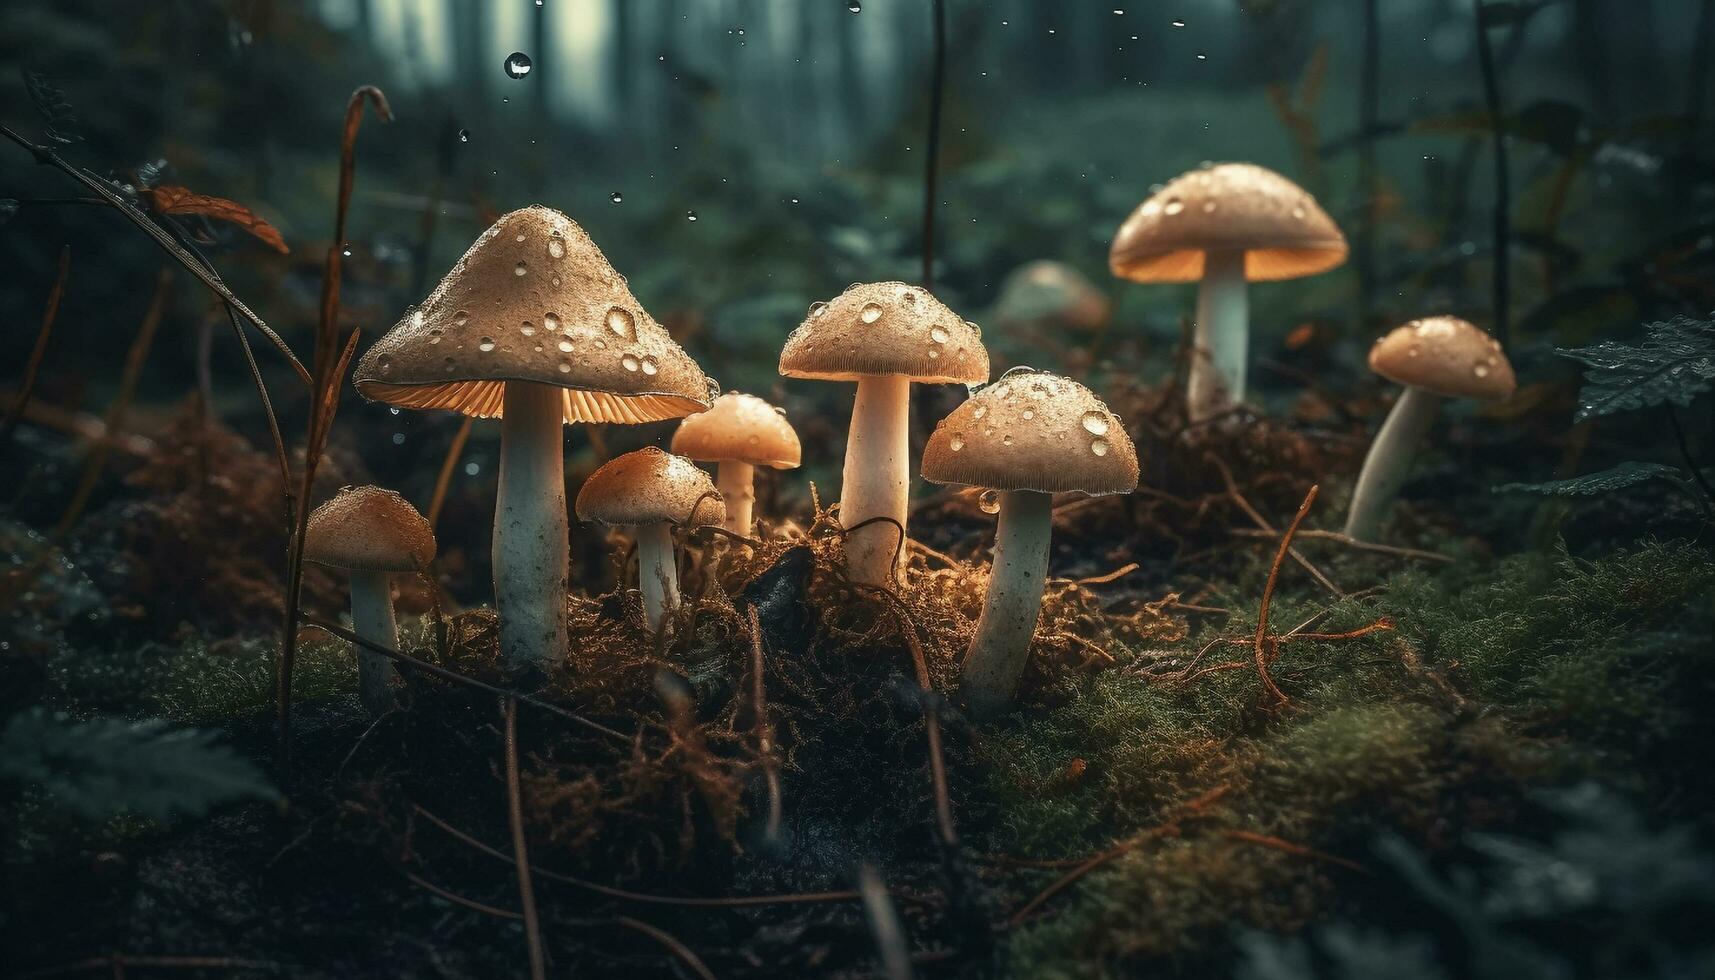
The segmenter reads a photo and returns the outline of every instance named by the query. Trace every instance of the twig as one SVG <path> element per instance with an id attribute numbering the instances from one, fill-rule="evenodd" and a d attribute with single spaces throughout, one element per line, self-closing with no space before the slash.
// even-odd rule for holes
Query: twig
<path id="1" fill-rule="evenodd" d="M 909 980 L 914 975 L 903 928 L 896 910 L 889 898 L 885 884 L 872 864 L 865 863 L 859 866 L 858 880 L 868 921 L 880 955 L 883 976 L 890 980 Z"/>
<path id="2" fill-rule="evenodd" d="M 445 501 L 451 479 L 469 436 L 474 419 L 470 416 L 463 416 L 461 423 L 454 435 L 438 475 L 425 517 L 432 530 L 437 525 L 439 516 Z"/>
<path id="3" fill-rule="evenodd" d="M 1475 11 L 1476 40 L 1485 102 L 1491 125 L 1495 171 L 1493 214 L 1493 320 L 1494 332 L 1503 345 L 1510 345 L 1509 311 L 1510 241 L 1510 181 L 1506 140 L 1506 129 L 1493 50 L 1489 34 L 1489 8 L 1485 0 L 1477 0 Z"/>
<path id="4" fill-rule="evenodd" d="M 16 975 L 18 979 L 53 976 L 98 970 L 122 971 L 127 967 L 162 969 L 229 970 L 256 970 L 272 972 L 281 972 L 287 969 L 284 965 L 266 961 L 210 956 L 147 956 L 123 954 L 111 954 L 28 971 Z"/>
<path id="5" fill-rule="evenodd" d="M 1279 532 L 1250 503 L 1241 493 L 1229 468 L 1218 456 L 1210 452 L 1204 456 L 1222 475 L 1228 495 L 1261 530 L 1271 535 Z M 1342 598 L 1347 594 L 1295 549 L 1289 549 L 1288 554 L 1314 578 L 1337 598 Z"/>
<path id="6" fill-rule="evenodd" d="M 1266 690 L 1281 704 L 1289 704 L 1289 699 L 1277 686 L 1268 672 L 1267 626 L 1270 607 L 1280 571 L 1288 552 L 1293 537 L 1309 511 L 1319 492 L 1319 486 L 1313 484 L 1281 538 L 1280 545 L 1269 572 L 1260 601 L 1255 639 L 1255 661 L 1259 676 Z"/>
<path id="7" fill-rule="evenodd" d="M 408 872 L 404 875 L 410 882 L 450 902 L 489 916 L 511 920 L 518 920 L 524 918 L 520 913 L 496 907 L 467 898 L 433 883 L 413 873 Z"/>
<path id="8" fill-rule="evenodd" d="M 624 916 L 618 916 L 614 921 L 623 926 L 643 933 L 654 939 L 667 949 L 703 980 L 715 980 L 715 976 L 697 955 L 687 946 L 671 934 L 660 928 L 639 920 Z"/>
<path id="9" fill-rule="evenodd" d="M 643 904 L 698 908 L 738 908 L 793 904 L 816 904 L 858 901 L 862 898 L 856 890 L 754 896 L 706 897 L 670 896 L 636 892 L 604 885 L 532 865 L 530 870 L 537 877 L 562 883 L 608 897 Z M 513 858 L 457 828 L 419 805 L 413 805 L 414 812 L 457 840 L 499 861 L 513 864 Z"/>
<path id="10" fill-rule="evenodd" d="M 1115 845 L 1080 862 L 1069 871 L 1046 887 L 1011 916 L 1008 921 L 1009 926 L 1016 927 L 1050 899 L 1096 869 L 1156 838 L 1178 836 L 1181 832 L 1179 822 L 1187 817 L 1198 815 L 1229 792 L 1230 786 L 1223 784 L 1177 807 L 1167 822 L 1141 831 Z"/>
<path id="11" fill-rule="evenodd" d="M 1301 529 L 1295 537 L 1299 540 L 1321 540 L 1335 543 L 1357 550 L 1390 555 L 1408 559 L 1441 563 L 1452 563 L 1453 557 L 1435 552 L 1363 541 L 1334 531 L 1311 529 Z M 1267 539 L 1272 540 L 1278 537 L 1278 532 L 1238 528 L 1228 532 L 1235 536 Z"/>
<path id="12" fill-rule="evenodd" d="M 1132 562 L 1104 575 L 1069 580 L 1075 585 L 1082 586 L 1104 584 L 1110 583 L 1136 571 L 1141 567 L 1138 563 Z"/>
<path id="13" fill-rule="evenodd" d="M 135 392 L 142 368 L 165 314 L 172 278 L 169 269 L 163 268 L 158 275 L 155 292 L 126 356 L 117 393 L 105 413 L 104 423 L 107 433 L 119 432 Z M 92 445 L 85 460 L 83 471 L 71 499 L 52 533 L 53 541 L 62 541 L 75 525 L 87 504 L 99 480 L 111 443 L 103 441 Z"/>
<path id="14" fill-rule="evenodd" d="M 765 834 L 769 841 L 777 841 L 783 812 L 781 784 L 773 742 L 773 729 L 768 713 L 765 689 L 764 666 L 764 649 L 759 615 L 756 605 L 747 605 L 746 613 L 751 635 L 752 709 L 755 717 L 753 724 L 758 754 L 764 770 L 768 802 L 768 812 Z"/>
<path id="15" fill-rule="evenodd" d="M 0 426 L 0 452 L 9 445 L 15 428 L 34 392 L 39 370 L 55 323 L 68 279 L 71 253 L 69 246 L 62 246 L 58 262 L 58 272 L 49 292 L 37 336 L 28 358 L 22 380 Z"/>
<path id="16" fill-rule="evenodd" d="M 1691 473 L 1694 480 L 1705 495 L 1701 502 L 1706 515 L 1715 521 L 1715 489 L 1703 474 L 1691 452 L 1687 438 L 1675 407 L 1670 402 L 1665 406 L 1678 449 L 1686 467 Z"/>
<path id="17" fill-rule="evenodd" d="M 1309 858 L 1334 864 L 1355 871 L 1367 874 L 1367 869 L 1356 862 L 1320 851 L 1273 836 L 1250 831 L 1235 829 L 1221 830 L 1222 836 L 1232 840 L 1262 846 L 1296 856 Z"/>
<path id="18" fill-rule="evenodd" d="M 631 736 L 557 705 L 520 692 L 496 686 L 419 659 L 384 646 L 337 625 L 311 616 L 305 616 L 302 625 L 322 630 L 338 638 L 411 667 L 418 671 L 504 698 L 509 698 L 567 719 L 585 727 L 626 743 L 632 740 Z"/>
<path id="19" fill-rule="evenodd" d="M 545 980 L 546 972 L 524 831 L 517 751 L 517 701 L 511 697 L 504 699 L 504 757 L 509 821 L 532 980 Z"/>
<path id="20" fill-rule="evenodd" d="M 81 183 L 148 235 L 163 249 L 207 287 L 258 329 L 290 363 L 302 382 L 309 386 L 310 375 L 285 342 L 256 314 L 228 289 L 224 282 L 208 263 L 188 250 L 169 232 L 114 190 L 108 182 L 81 168 L 67 162 L 49 147 L 35 143 L 9 127 L 0 123 L 0 134 L 31 153 L 38 164 L 52 166 Z"/>

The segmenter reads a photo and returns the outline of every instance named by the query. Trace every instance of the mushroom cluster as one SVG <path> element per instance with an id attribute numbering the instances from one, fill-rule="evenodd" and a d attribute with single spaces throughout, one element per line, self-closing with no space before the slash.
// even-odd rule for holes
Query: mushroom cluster
<path id="1" fill-rule="evenodd" d="M 799 467 L 803 448 L 784 411 L 753 395 L 719 391 L 641 305 L 582 228 L 559 212 L 538 205 L 504 215 L 476 241 L 421 305 L 410 310 L 360 361 L 353 380 L 362 395 L 391 405 L 501 419 L 501 454 L 492 546 L 495 602 L 503 657 L 512 668 L 563 662 L 567 646 L 568 542 L 563 426 L 573 423 L 642 423 L 682 418 L 668 452 L 651 446 L 611 459 L 584 481 L 574 506 L 580 520 L 630 529 L 636 543 L 644 626 L 659 633 L 680 601 L 675 533 L 715 524 L 742 541 L 755 541 L 755 469 Z M 983 605 L 962 664 L 959 694 L 974 717 L 992 717 L 1010 706 L 1028 659 L 1043 600 L 1055 494 L 1125 494 L 1138 487 L 1138 454 L 1123 421 L 1075 379 L 1015 367 L 993 383 L 981 331 L 920 285 L 878 282 L 853 285 L 832 300 L 816 303 L 783 344 L 778 369 L 784 377 L 856 384 L 836 517 L 843 529 L 845 573 L 853 583 L 889 589 L 905 585 L 911 462 L 908 426 L 912 382 L 969 385 L 973 395 L 937 422 L 921 456 L 921 477 L 929 481 L 996 493 L 999 513 Z M 1209 420 L 1244 398 L 1249 282 L 1309 275 L 1343 263 L 1346 240 L 1309 194 L 1279 175 L 1251 164 L 1220 164 L 1182 174 L 1146 201 L 1120 227 L 1109 256 L 1115 275 L 1142 282 L 1200 282 L 1186 412 L 1193 421 Z M 1359 475 L 1346 532 L 1354 538 L 1373 539 L 1442 398 L 1505 398 L 1516 384 L 1500 345 L 1464 320 L 1440 317 L 1410 322 L 1379 341 L 1369 355 L 1372 370 L 1405 386 Z M 318 508 L 309 526 L 307 558 L 351 572 L 353 619 L 358 634 L 383 646 L 396 643 L 388 575 L 424 568 L 435 553 L 429 525 L 395 493 L 360 487 Z M 1105 297 L 1070 267 L 1043 260 L 1011 277 L 994 312 L 1015 333 L 1041 323 L 1099 332 L 1111 313 Z M 391 705 L 391 666 L 360 651 L 362 702 L 375 713 Z M 713 481 L 696 463 L 714 464 Z"/>

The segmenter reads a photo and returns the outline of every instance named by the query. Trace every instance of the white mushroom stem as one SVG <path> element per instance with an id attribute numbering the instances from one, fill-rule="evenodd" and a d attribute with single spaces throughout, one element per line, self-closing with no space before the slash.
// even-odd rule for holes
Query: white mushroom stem
<path id="1" fill-rule="evenodd" d="M 647 625 L 651 631 L 657 631 L 665 615 L 679 606 L 680 596 L 677 579 L 676 559 L 670 524 L 663 521 L 636 527 L 636 537 L 639 566 L 640 590 L 642 594 Z"/>
<path id="2" fill-rule="evenodd" d="M 752 529 L 754 494 L 754 465 L 742 461 L 726 460 L 718 463 L 716 470 L 716 484 L 726 508 L 726 517 L 721 527 L 736 534 L 749 536 Z"/>
<path id="3" fill-rule="evenodd" d="M 557 387 L 511 380 L 505 385 L 501 448 L 492 553 L 496 608 L 500 619 L 501 648 L 508 666 L 545 665 L 560 663 L 565 656 L 568 565 L 568 517 L 565 502 L 563 459 L 563 396 Z"/>
<path id="4" fill-rule="evenodd" d="M 1248 297 L 1244 251 L 1210 251 L 1205 254 L 1203 278 L 1200 283 L 1194 322 L 1195 332 L 1187 383 L 1188 417 L 1194 422 L 1210 418 L 1244 401 L 1248 344 Z"/>
<path id="5" fill-rule="evenodd" d="M 897 581 L 896 558 L 903 555 L 901 536 L 906 525 L 909 481 L 909 427 L 910 379 L 898 376 L 865 376 L 858 381 L 844 463 L 839 517 L 842 525 L 849 529 L 875 518 L 887 518 L 896 523 L 881 519 L 845 537 L 848 576 L 860 583 L 892 587 Z"/>
<path id="6" fill-rule="evenodd" d="M 1019 489 L 1000 493 L 1000 506 L 990 578 L 975 634 L 963 663 L 960 692 L 970 712 L 976 717 L 991 717 L 1008 709 L 1028 657 L 1029 647 L 1039 615 L 1047 571 L 1051 523 L 1051 494 Z"/>
<path id="7" fill-rule="evenodd" d="M 1362 541 L 1374 541 L 1385 516 L 1407 477 L 1418 447 L 1432 424 L 1442 398 L 1422 388 L 1407 385 L 1378 432 L 1362 467 L 1352 500 L 1345 529 L 1346 536 Z"/>
<path id="8" fill-rule="evenodd" d="M 396 650 L 398 645 L 397 629 L 392 600 L 390 574 L 382 571 L 352 571 L 350 575 L 351 615 L 353 630 L 362 639 L 386 648 Z M 360 700 L 371 716 L 378 716 L 393 707 L 392 680 L 396 672 L 389 658 L 354 644 L 358 667 Z"/>

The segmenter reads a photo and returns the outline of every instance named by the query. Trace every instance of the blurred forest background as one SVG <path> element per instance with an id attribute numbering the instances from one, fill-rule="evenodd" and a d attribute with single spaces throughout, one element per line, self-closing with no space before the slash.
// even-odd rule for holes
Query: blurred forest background
<path id="1" fill-rule="evenodd" d="M 1571 405 L 1575 368 L 1552 348 L 1634 335 L 1646 320 L 1715 308 L 1715 187 L 1710 178 L 1712 0 L 1387 0 L 1221 0 L 1054 2 L 951 0 L 948 27 L 936 287 L 950 305 L 983 325 L 997 364 L 1060 369 L 1104 387 L 1166 377 L 1192 289 L 1118 283 L 1106 273 L 1107 244 L 1120 221 L 1155 185 L 1205 160 L 1254 160 L 1291 176 L 1318 197 L 1353 241 L 1353 261 L 1335 273 L 1254 290 L 1255 390 L 1276 407 L 1319 385 L 1347 392 L 1372 384 L 1362 354 L 1378 331 L 1426 312 L 1457 312 L 1503 336 L 1522 375 L 1524 406 Z M 849 392 L 838 386 L 780 382 L 776 353 L 807 305 L 857 280 L 918 277 L 932 31 L 928 0 L 173 0 L 144 4 L 72 0 L 11 0 L 0 12 L 6 123 L 32 136 L 43 130 L 20 75 L 31 72 L 60 91 L 65 156 L 134 190 L 169 184 L 238 201 L 279 229 L 290 252 L 282 255 L 227 222 L 201 225 L 211 259 L 241 295 L 307 358 L 334 209 L 341 114 L 354 87 L 373 83 L 387 92 L 397 121 L 363 129 L 346 253 L 342 317 L 377 336 L 424 294 L 492 217 L 530 202 L 549 203 L 585 225 L 644 303 L 722 383 L 785 403 L 809 445 L 800 480 L 834 478 Z M 0 146 L 0 299 L 7 364 L 23 363 L 64 243 L 73 250 L 67 295 L 36 397 L 45 406 L 99 413 L 112 397 L 129 342 L 167 259 L 108 208 L 77 205 L 80 188 L 12 145 Z M 220 420 L 263 443 L 264 424 L 238 352 L 204 289 L 179 272 L 159 339 L 143 366 L 134 417 L 180 411 L 203 376 Z M 331 445 L 349 472 L 425 500 L 459 420 L 425 412 L 398 415 L 348 396 Z M 1045 257 L 1069 263 L 1115 303 L 1110 323 L 1093 334 L 995 327 L 1008 274 Z M 488 506 L 499 427 L 477 425 L 449 508 Z M 271 350 L 258 349 L 288 433 L 302 432 L 306 396 Z M 458 521 L 481 551 L 484 518 Z M 660 433 L 614 433 L 621 449 Z M 528 74 L 506 70 L 513 52 L 529 57 Z"/>

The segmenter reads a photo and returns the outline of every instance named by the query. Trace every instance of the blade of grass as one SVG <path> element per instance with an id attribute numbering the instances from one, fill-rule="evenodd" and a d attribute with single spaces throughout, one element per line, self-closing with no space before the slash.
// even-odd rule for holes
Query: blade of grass
<path id="1" fill-rule="evenodd" d="M 60 252 L 57 275 L 48 295 L 40 327 L 26 366 L 23 378 L 3 421 L 0 421 L 0 453 L 8 446 L 15 428 L 33 394 L 41 364 L 54 327 L 69 275 L 70 259 L 70 246 L 64 246 Z"/>

